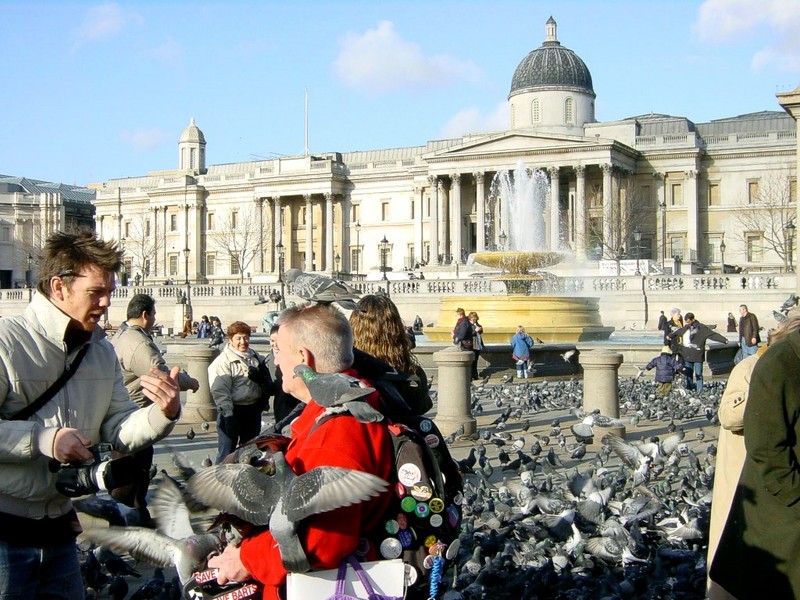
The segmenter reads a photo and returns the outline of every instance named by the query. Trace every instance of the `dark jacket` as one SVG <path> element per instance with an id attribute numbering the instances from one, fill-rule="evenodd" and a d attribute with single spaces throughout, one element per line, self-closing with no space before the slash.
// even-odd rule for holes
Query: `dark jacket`
<path id="1" fill-rule="evenodd" d="M 657 329 L 661 331 L 668 332 L 669 330 L 669 322 L 666 316 L 662 313 L 659 317 L 658 325 Z"/>
<path id="2" fill-rule="evenodd" d="M 770 350 L 758 360 L 752 374 L 748 399 L 744 414 L 746 458 L 724 530 L 711 567 L 711 578 L 740 600 L 763 598 L 800 598 L 800 528 L 794 525 L 800 518 L 800 466 L 796 457 L 800 454 L 800 367 L 800 333 L 793 332 L 770 345 Z"/>
<path id="3" fill-rule="evenodd" d="M 666 353 L 661 353 L 659 356 L 651 360 L 646 366 L 646 370 L 656 369 L 655 378 L 655 382 L 660 383 L 671 383 L 674 379 L 675 374 L 680 372 L 683 368 L 682 361 L 676 357 Z"/>
<path id="4" fill-rule="evenodd" d="M 464 317 L 460 317 L 456 324 L 453 331 L 453 342 L 461 347 L 467 347 L 468 349 L 472 349 L 473 337 L 473 330 L 472 325 L 468 318 Z"/>
<path id="5" fill-rule="evenodd" d="M 695 320 L 691 325 L 686 325 L 670 334 L 670 338 L 682 337 L 682 343 L 680 349 L 680 353 L 686 362 L 705 362 L 705 346 L 708 339 L 726 344 L 728 342 L 727 338 L 712 330 L 707 326 Z"/>
<path id="6" fill-rule="evenodd" d="M 748 312 L 747 315 L 740 317 L 739 324 L 739 339 L 749 346 L 751 346 L 752 337 L 756 339 L 756 343 L 760 343 L 759 326 L 758 320 L 755 314 Z"/>

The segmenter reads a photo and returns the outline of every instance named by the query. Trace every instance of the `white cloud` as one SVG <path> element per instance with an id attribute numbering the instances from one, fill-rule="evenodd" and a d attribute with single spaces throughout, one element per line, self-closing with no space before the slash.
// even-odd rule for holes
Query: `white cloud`
<path id="1" fill-rule="evenodd" d="M 756 4 L 749 0 L 705 0 L 699 9 L 693 29 L 700 39 L 712 43 L 736 43 L 745 38 L 759 34 L 765 39 L 764 46 L 752 58 L 751 65 L 756 70 L 770 66 L 775 66 L 783 70 L 796 70 L 800 64 L 800 37 L 796 34 L 800 26 L 800 0 L 763 0 Z"/>
<path id="2" fill-rule="evenodd" d="M 143 20 L 137 13 L 123 8 L 117 3 L 105 3 L 90 8 L 81 24 L 73 33 L 75 40 L 75 47 L 92 42 L 104 42 L 116 36 L 129 24 L 142 24 Z"/>
<path id="3" fill-rule="evenodd" d="M 479 109 L 474 107 L 462 110 L 450 119 L 441 129 L 440 136 L 443 139 L 456 138 L 468 133 L 477 133 L 503 131 L 509 129 L 509 113 L 507 101 L 498 104 L 493 112 L 487 115 L 482 115 Z"/>
<path id="4" fill-rule="evenodd" d="M 159 146 L 163 140 L 167 139 L 167 133 L 157 128 L 139 128 L 132 130 L 123 130 L 121 133 L 121 138 L 123 142 L 137 150 L 150 150 Z"/>
<path id="5" fill-rule="evenodd" d="M 410 88 L 437 86 L 460 80 L 475 82 L 481 78 L 481 71 L 472 61 L 463 61 L 447 55 L 425 56 L 419 45 L 404 39 L 396 32 L 392 23 L 388 21 L 381 21 L 375 29 L 371 29 L 362 34 L 349 33 L 342 39 L 340 52 L 334 62 L 334 68 L 339 77 L 349 86 L 369 92 L 386 92 Z"/>
<path id="6" fill-rule="evenodd" d="M 175 40 L 172 36 L 168 36 L 165 41 L 148 52 L 150 56 L 166 62 L 174 66 L 179 66 L 183 64 L 185 55 L 185 50 L 183 45 Z"/>

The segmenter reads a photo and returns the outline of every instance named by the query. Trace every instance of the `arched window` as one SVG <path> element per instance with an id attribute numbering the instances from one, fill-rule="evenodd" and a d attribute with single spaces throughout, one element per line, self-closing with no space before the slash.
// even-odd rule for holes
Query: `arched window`
<path id="1" fill-rule="evenodd" d="M 564 122 L 567 124 L 573 124 L 575 120 L 574 113 L 574 100 L 570 97 L 565 100 L 564 111 Z"/>
<path id="2" fill-rule="evenodd" d="M 540 103 L 539 99 L 535 99 L 532 101 L 531 114 L 531 119 L 532 123 L 539 123 L 541 120 L 540 107 Z"/>

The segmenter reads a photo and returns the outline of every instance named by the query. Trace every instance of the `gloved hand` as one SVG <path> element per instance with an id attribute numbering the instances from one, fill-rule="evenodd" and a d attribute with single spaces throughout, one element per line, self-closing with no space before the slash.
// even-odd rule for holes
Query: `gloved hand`
<path id="1" fill-rule="evenodd" d="M 222 416 L 221 418 L 219 427 L 221 431 L 231 438 L 237 438 L 239 434 L 239 429 L 238 422 L 234 416 L 230 415 L 231 416 Z"/>

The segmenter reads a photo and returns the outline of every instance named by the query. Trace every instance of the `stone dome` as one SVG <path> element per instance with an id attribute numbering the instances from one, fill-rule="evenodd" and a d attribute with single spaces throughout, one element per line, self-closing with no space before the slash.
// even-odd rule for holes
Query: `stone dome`
<path id="1" fill-rule="evenodd" d="M 206 142 L 203 132 L 196 126 L 194 118 L 191 118 L 189 126 L 184 130 L 180 138 L 179 143 L 185 143 L 183 142 L 205 144 Z"/>
<path id="2" fill-rule="evenodd" d="M 509 97 L 525 92 L 558 89 L 571 90 L 585 92 L 594 96 L 591 74 L 582 59 L 573 51 L 564 47 L 558 42 L 556 34 L 556 22 L 551 16 L 546 23 L 546 34 L 544 43 L 538 48 L 532 51 L 520 62 L 513 76 Z"/>

